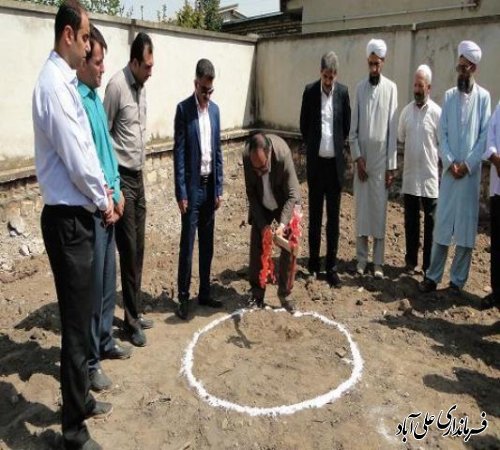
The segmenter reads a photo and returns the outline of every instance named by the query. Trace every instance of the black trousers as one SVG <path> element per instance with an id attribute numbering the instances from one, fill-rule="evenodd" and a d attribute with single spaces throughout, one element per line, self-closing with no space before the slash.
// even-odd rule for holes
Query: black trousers
<path id="1" fill-rule="evenodd" d="M 213 176 L 209 176 L 207 180 L 200 183 L 198 190 L 197 201 L 193 204 L 188 204 L 188 209 L 186 213 L 182 215 L 182 222 L 179 257 L 178 272 L 178 296 L 181 301 L 189 300 L 191 279 L 193 250 L 196 233 L 198 231 L 199 269 L 200 285 L 198 299 L 207 300 L 210 298 L 210 274 L 213 255 L 214 243 L 215 207 Z"/>
<path id="2" fill-rule="evenodd" d="M 319 158 L 319 162 L 317 166 L 317 172 L 314 177 L 308 177 L 309 197 L 309 271 L 319 272 L 320 268 L 320 250 L 322 221 L 324 200 L 326 199 L 327 220 L 326 229 L 326 241 L 327 245 L 326 260 L 326 272 L 336 271 L 339 234 L 339 219 L 341 196 L 341 187 L 338 179 L 335 159 Z"/>
<path id="3" fill-rule="evenodd" d="M 132 171 L 120 165 L 121 188 L 125 198 L 124 214 L 115 226 L 116 242 L 119 253 L 123 302 L 125 313 L 125 326 L 134 329 L 139 327 L 137 322 L 139 311 L 144 254 L 146 211 L 146 203 L 142 171 Z"/>
<path id="4" fill-rule="evenodd" d="M 54 277 L 61 320 L 61 364 L 60 368 L 62 400 L 62 426 L 63 438 L 67 449 L 80 448 L 90 437 L 84 421 L 86 416 L 95 406 L 95 401 L 89 392 L 88 359 L 90 352 L 90 325 L 93 305 L 92 274 L 94 236 L 94 220 L 91 213 L 80 207 L 64 206 L 44 206 L 41 217 L 41 225 L 44 242 Z"/>
<path id="5" fill-rule="evenodd" d="M 434 222 L 435 212 L 437 204 L 437 199 L 404 194 L 404 206 L 405 210 L 404 214 L 405 226 L 406 252 L 405 259 L 406 264 L 415 268 L 418 264 L 418 251 L 420 243 L 420 209 L 422 204 L 424 215 L 424 234 L 423 257 L 422 268 L 424 272 L 428 269 L 430 262 L 432 245 Z"/>
<path id="6" fill-rule="evenodd" d="M 490 271 L 492 292 L 496 299 L 497 304 L 500 304 L 500 195 L 497 195 L 490 197 L 490 201 L 491 241 L 491 266 Z"/>

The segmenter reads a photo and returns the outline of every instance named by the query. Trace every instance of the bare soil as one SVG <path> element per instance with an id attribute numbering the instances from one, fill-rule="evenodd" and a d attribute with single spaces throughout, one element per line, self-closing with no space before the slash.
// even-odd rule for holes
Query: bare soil
<path id="1" fill-rule="evenodd" d="M 376 281 L 370 273 L 363 277 L 355 275 L 353 197 L 344 193 L 342 203 L 339 273 L 343 282 L 341 289 L 330 289 L 324 279 L 310 280 L 305 269 L 307 261 L 307 235 L 304 239 L 294 293 L 300 311 L 315 311 L 344 325 L 358 346 L 365 365 L 359 382 L 338 400 L 318 409 L 303 410 L 288 416 L 256 417 L 212 407 L 196 395 L 180 371 L 183 354 L 193 334 L 217 318 L 246 306 L 249 297 L 247 276 L 250 227 L 246 223 L 247 209 L 240 166 L 226 172 L 225 204 L 217 215 L 215 257 L 213 267 L 213 296 L 225 303 L 223 312 L 197 306 L 197 257 L 193 268 L 192 319 L 183 323 L 174 314 L 180 220 L 170 185 L 149 188 L 146 256 L 143 286 L 143 300 L 146 316 L 155 320 L 155 328 L 147 330 L 148 346 L 135 350 L 129 361 L 103 361 L 103 367 L 114 383 L 113 390 L 96 396 L 115 405 L 112 415 L 104 421 L 89 421 L 90 434 L 108 450 L 252 449 L 500 449 L 500 312 L 496 309 L 481 312 L 478 304 L 489 288 L 489 235 L 481 228 L 474 253 L 470 279 L 462 296 L 453 296 L 447 289 L 447 277 L 436 293 L 421 295 L 416 289 L 421 276 L 404 274 L 404 243 L 403 210 L 397 199 L 390 202 L 388 213 L 385 279 Z M 194 374 L 211 394 L 231 402 L 260 407 L 287 405 L 323 394 L 347 379 L 352 369 L 350 347 L 343 333 L 314 319 L 266 310 L 243 315 L 240 320 L 227 320 L 201 337 L 194 353 Z M 60 442 L 59 344 L 60 328 L 52 276 L 45 253 L 25 258 L 16 254 L 24 239 L 40 239 L 38 221 L 28 221 L 29 237 L 9 237 L 7 226 L 2 227 L 0 255 L 0 449 L 44 450 L 57 447 Z M 396 434 L 398 425 L 412 412 L 446 413 L 456 403 L 456 420 L 468 416 L 468 428 L 481 429 L 481 411 L 486 413 L 488 429 L 464 442 L 464 436 L 446 437 L 433 423 L 422 440 L 408 434 L 406 443 Z M 123 315 L 118 279 L 118 305 L 116 311 L 116 339 L 124 339 L 119 327 Z M 279 306 L 275 287 L 269 287 L 266 299 L 271 306 Z M 307 186 L 303 183 L 303 197 L 307 199 Z"/>

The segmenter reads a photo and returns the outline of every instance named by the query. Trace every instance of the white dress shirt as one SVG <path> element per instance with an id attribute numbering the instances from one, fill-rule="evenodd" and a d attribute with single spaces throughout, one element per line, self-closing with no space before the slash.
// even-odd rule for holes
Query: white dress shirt
<path id="1" fill-rule="evenodd" d="M 41 71 L 34 89 L 32 101 L 32 113 L 35 142 L 35 160 L 37 176 L 45 205 L 56 205 L 84 206 L 91 210 L 97 208 L 105 210 L 108 204 L 104 178 L 94 145 L 89 122 L 78 92 L 76 72 L 53 50 Z"/>
<path id="2" fill-rule="evenodd" d="M 490 158 L 494 154 L 499 154 L 500 148 L 500 102 L 496 108 L 490 120 L 488 132 L 487 143 L 486 150 L 483 157 L 486 160 Z M 491 163 L 490 176 L 490 196 L 500 195 L 500 177 L 499 177 L 495 166 Z"/>
<path id="3" fill-rule="evenodd" d="M 439 190 L 439 177 L 438 130 L 441 111 L 441 107 L 429 98 L 425 104 L 420 108 L 413 101 L 404 108 L 399 119 L 398 134 L 398 140 L 404 144 L 404 160 L 402 193 L 417 196 L 437 199 Z"/>
<path id="4" fill-rule="evenodd" d="M 333 135 L 333 98 L 334 84 L 328 94 L 326 94 L 321 83 L 320 87 L 321 91 L 321 125 L 322 132 L 319 151 L 319 156 L 325 158 L 335 158 Z"/>
<path id="5" fill-rule="evenodd" d="M 212 159 L 211 136 L 211 127 L 209 114 L 208 109 L 208 103 L 206 108 L 202 109 L 195 94 L 196 101 L 198 113 L 198 120 L 200 132 L 201 158 L 201 162 L 200 175 L 205 176 L 210 175 L 212 171 Z"/>
<path id="6" fill-rule="evenodd" d="M 271 159 L 269 159 L 269 171 L 262 176 L 263 190 L 263 196 L 262 203 L 268 210 L 273 211 L 277 209 L 278 205 L 272 191 L 269 177 L 271 172 Z"/>

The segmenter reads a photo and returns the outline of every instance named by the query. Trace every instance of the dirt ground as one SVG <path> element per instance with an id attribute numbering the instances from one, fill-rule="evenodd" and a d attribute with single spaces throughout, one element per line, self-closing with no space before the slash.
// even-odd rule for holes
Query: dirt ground
<path id="1" fill-rule="evenodd" d="M 359 381 L 335 401 L 317 409 L 302 410 L 288 416 L 252 416 L 211 406 L 197 395 L 180 369 L 185 350 L 194 333 L 216 319 L 245 306 L 249 298 L 247 276 L 250 226 L 246 225 L 246 207 L 241 166 L 226 172 L 225 206 L 217 215 L 215 256 L 213 266 L 213 295 L 224 302 L 224 312 L 196 306 L 197 266 L 193 267 L 193 315 L 187 323 L 174 316 L 180 218 L 173 198 L 172 185 L 148 189 L 147 245 L 143 287 L 146 316 L 155 320 L 155 327 L 147 332 L 148 346 L 135 349 L 129 361 L 103 361 L 103 367 L 115 384 L 112 390 L 97 397 L 114 404 L 113 414 L 104 421 L 88 421 L 92 436 L 108 450 L 203 449 L 286 450 L 325 449 L 500 449 L 500 314 L 498 310 L 481 311 L 478 304 L 489 288 L 489 235 L 482 229 L 476 244 L 470 278 L 462 297 L 454 296 L 447 291 L 447 277 L 436 294 L 420 295 L 416 287 L 422 276 L 404 274 L 403 209 L 398 201 L 391 201 L 388 208 L 385 280 L 376 280 L 369 274 L 361 278 L 354 273 L 353 197 L 344 193 L 342 203 L 339 271 L 344 286 L 331 290 L 323 279 L 310 281 L 306 274 L 307 240 L 305 236 L 294 293 L 300 311 L 315 311 L 343 325 L 359 349 L 364 364 Z M 265 310 L 246 314 L 236 320 L 227 320 L 201 336 L 194 350 L 193 372 L 210 394 L 231 402 L 254 407 L 289 405 L 320 396 L 347 381 L 353 369 L 352 352 L 346 337 L 339 330 L 309 317 L 293 317 L 289 314 Z M 0 258 L 0 449 L 37 450 L 56 448 L 60 441 L 58 368 L 60 329 L 52 277 L 46 254 L 17 255 L 21 243 L 40 239 L 39 223 L 30 221 L 28 236 L 9 237 L 6 224 L 2 224 Z M 432 422 L 424 438 L 408 431 L 406 444 L 397 432 L 409 414 L 421 411 L 419 433 L 425 413 L 436 415 L 443 409 L 444 416 L 455 403 L 458 407 L 450 412 L 456 420 L 467 417 L 469 429 L 480 431 L 483 411 L 489 427 L 464 442 L 464 436 L 449 437 Z M 275 287 L 270 287 L 266 299 L 271 306 L 279 306 Z M 119 305 L 116 311 L 116 338 L 123 338 L 118 327 L 124 312 Z"/>

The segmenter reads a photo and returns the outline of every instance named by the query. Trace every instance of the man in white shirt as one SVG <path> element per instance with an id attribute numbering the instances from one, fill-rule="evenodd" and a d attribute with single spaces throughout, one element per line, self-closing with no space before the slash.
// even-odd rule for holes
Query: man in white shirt
<path id="1" fill-rule="evenodd" d="M 183 320 L 188 319 L 193 247 L 196 234 L 198 231 L 199 255 L 199 273 L 200 283 L 198 299 L 200 305 L 215 308 L 221 307 L 223 303 L 210 297 L 210 269 L 213 255 L 215 212 L 222 203 L 223 175 L 223 165 L 220 141 L 220 116 L 218 106 L 211 100 L 215 70 L 211 62 L 206 59 L 200 59 L 196 65 L 195 93 L 177 105 L 174 127 L 174 153 L 175 193 L 181 215 L 182 225 L 179 256 L 178 279 L 178 291 L 179 307 L 176 314 Z"/>
<path id="2" fill-rule="evenodd" d="M 420 206 L 424 212 L 424 237 L 422 269 L 425 273 L 430 263 L 434 217 L 438 196 L 439 182 L 438 127 L 441 113 L 441 109 L 429 96 L 431 88 L 432 76 L 431 69 L 426 65 L 420 65 L 417 70 L 414 77 L 414 100 L 404 108 L 399 119 L 398 136 L 399 141 L 404 144 L 404 163 L 402 193 L 404 194 L 406 251 L 405 259 L 407 272 L 413 275 L 418 264 L 418 250 L 420 242 Z"/>
<path id="3" fill-rule="evenodd" d="M 485 297 L 482 301 L 483 308 L 490 308 L 494 306 L 500 309 L 500 102 L 496 108 L 492 117 L 491 117 L 489 126 L 486 151 L 484 155 L 484 159 L 488 159 L 491 163 L 490 176 L 490 217 L 491 225 L 490 229 L 491 243 L 491 261 L 490 272 L 492 293 Z"/>
<path id="4" fill-rule="evenodd" d="M 45 205 L 41 217 L 42 234 L 54 277 L 60 313 L 62 341 L 61 350 L 62 433 L 66 449 L 79 449 L 94 450 L 102 448 L 90 436 L 85 423 L 86 418 L 111 412 L 111 404 L 97 401 L 90 395 L 87 362 L 90 344 L 90 324 L 93 304 L 92 275 L 93 244 L 95 235 L 93 214 L 97 209 L 101 210 L 104 223 L 112 220 L 113 206 L 94 146 L 90 126 L 77 87 L 76 69 L 82 64 L 89 49 L 89 20 L 86 12 L 77 0 L 70 0 L 63 3 L 57 13 L 55 21 L 55 47 L 42 69 L 34 89 L 32 101 L 32 112 L 35 142 L 35 159 L 37 176 Z"/>

